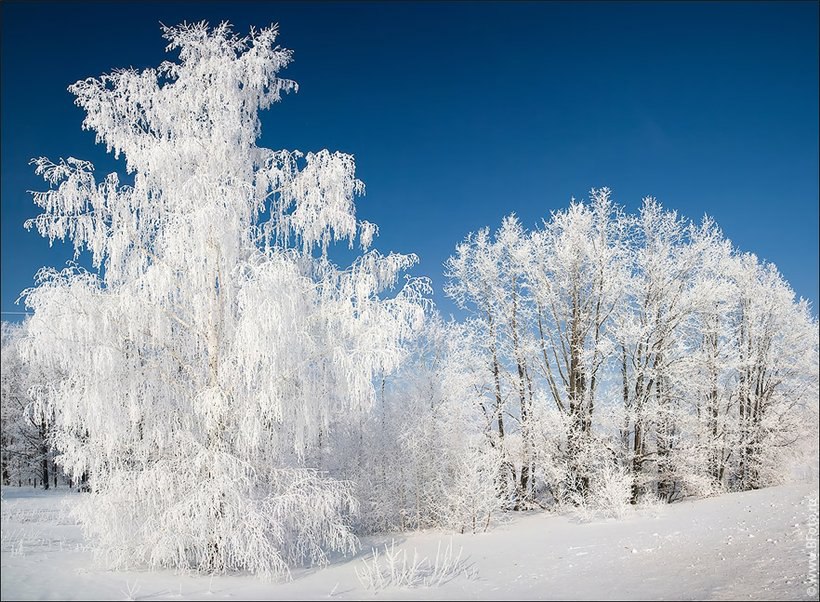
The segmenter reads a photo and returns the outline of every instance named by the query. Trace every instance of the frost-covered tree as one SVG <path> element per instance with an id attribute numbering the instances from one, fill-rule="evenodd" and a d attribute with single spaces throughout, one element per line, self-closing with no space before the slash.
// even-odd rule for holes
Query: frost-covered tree
<path id="1" fill-rule="evenodd" d="M 498 490 L 498 478 L 504 458 L 498 445 L 487 444 L 496 440 L 487 437 L 486 414 L 479 408 L 483 398 L 475 371 L 477 357 L 470 348 L 465 327 L 453 322 L 446 323 L 434 314 L 412 348 L 412 354 L 400 371 L 388 381 L 366 424 L 358 433 L 360 464 L 346 462 L 350 466 L 359 466 L 355 480 L 360 485 L 363 502 L 362 517 L 367 530 L 386 530 L 435 527 L 472 532 L 485 530 L 504 505 L 505 492 Z"/>
<path id="2" fill-rule="evenodd" d="M 52 483 L 56 486 L 60 475 L 53 461 L 54 455 L 51 436 L 54 421 L 51 409 L 35 401 L 32 393 L 52 376 L 47 366 L 34 364 L 25 360 L 21 353 L 21 344 L 27 332 L 28 320 L 18 324 L 2 321 L 2 369 L 0 373 L 0 406 L 2 410 L 2 419 L 0 423 L 0 457 L 2 461 L 2 485 L 17 485 L 30 484 L 48 489 Z"/>
<path id="3" fill-rule="evenodd" d="M 613 357 L 612 317 L 615 310 L 624 303 L 627 260 L 626 223 L 619 208 L 612 202 L 610 189 L 592 189 L 589 203 L 573 202 L 567 210 L 556 211 L 530 238 L 528 272 L 536 323 L 538 347 L 537 365 L 547 384 L 552 403 L 564 417 L 566 428 L 566 451 L 569 469 L 564 490 L 584 495 L 589 486 L 590 466 L 582 460 L 591 444 L 593 417 L 606 362 Z"/>
<path id="4" fill-rule="evenodd" d="M 354 502 L 349 485 L 321 474 L 307 463 L 338 415 L 365 412 L 375 399 L 374 378 L 395 369 L 403 357 L 402 343 L 423 318 L 424 281 L 408 279 L 391 298 L 383 294 L 417 258 L 369 250 L 376 226 L 356 219 L 353 198 L 364 191 L 351 156 L 336 152 L 273 151 L 256 145 L 260 132 L 259 114 L 297 86 L 277 73 L 291 61 L 291 52 L 276 45 L 276 26 L 236 36 L 226 22 L 213 29 L 198 23 L 164 28 L 169 50 L 178 50 L 179 58 L 142 71 L 127 69 L 77 82 L 69 88 L 87 114 L 83 123 L 117 158 L 122 154 L 133 183 L 124 183 L 113 173 L 97 181 L 92 164 L 77 159 L 33 161 L 51 189 L 33 195 L 43 213 L 26 224 L 50 239 L 71 239 L 77 254 L 88 250 L 94 269 L 42 269 L 24 301 L 34 312 L 24 353 L 30 358 L 48 358 L 64 376 L 39 390 L 39 400 L 58 413 L 55 437 L 61 465 L 77 476 L 88 472 L 92 492 L 79 515 L 103 557 L 114 566 L 143 564 L 209 571 L 243 569 L 262 575 L 283 574 L 294 563 L 324 561 L 328 549 L 350 551 L 355 543 L 347 518 Z M 329 245 L 340 240 L 352 246 L 357 238 L 364 252 L 348 269 L 340 269 L 328 258 Z"/>
<path id="5" fill-rule="evenodd" d="M 733 393 L 737 366 L 737 356 L 734 341 L 734 310 L 738 296 L 737 283 L 734 277 L 734 250 L 713 225 L 700 232 L 709 234 L 695 260 L 700 262 L 691 284 L 693 291 L 690 297 L 694 302 L 685 328 L 678 331 L 684 338 L 680 353 L 674 365 L 678 373 L 676 380 L 677 399 L 673 406 L 678 410 L 674 417 L 681 433 L 667 458 L 673 479 L 670 500 L 679 494 L 694 495 L 714 493 L 723 489 L 727 463 L 733 452 L 731 434 L 734 429 L 733 414 L 736 404 Z"/>
<path id="6" fill-rule="evenodd" d="M 734 433 L 731 482 L 730 486 L 741 489 L 754 489 L 785 480 L 791 451 L 806 439 L 816 439 L 816 411 L 818 395 L 818 323 L 812 316 L 806 301 L 796 302 L 791 288 L 773 264 L 761 262 L 752 254 L 744 254 L 736 258 L 736 307 L 734 316 L 736 364 L 736 385 L 735 390 L 737 427 Z"/>
<path id="7" fill-rule="evenodd" d="M 2 463 L 2 485 L 9 485 L 14 477 L 17 484 L 22 484 L 23 472 L 23 465 L 28 463 L 29 452 L 27 444 L 25 410 L 27 403 L 27 387 L 25 373 L 20 359 L 17 345 L 21 328 L 4 320 L 0 333 L 2 344 L 2 369 L 0 369 L 0 406 L 2 413 L 0 420 L 0 459 Z"/>
<path id="8" fill-rule="evenodd" d="M 687 360 L 698 337 L 696 318 L 709 310 L 713 313 L 721 295 L 716 286 L 719 273 L 708 268 L 721 253 L 728 253 L 722 235 L 708 219 L 698 226 L 666 209 L 651 197 L 645 199 L 636 221 L 628 304 L 618 315 L 618 334 L 625 421 L 621 436 L 631 461 L 634 478 L 633 498 L 637 500 L 649 481 L 658 480 L 658 495 L 668 499 L 674 488 L 674 464 L 672 457 L 681 440 L 679 420 L 690 392 L 685 389 L 693 382 L 693 374 L 686 370 Z M 712 411 L 716 402 L 712 400 L 704 411 Z M 710 328 L 708 319 L 699 326 Z"/>
<path id="9" fill-rule="evenodd" d="M 513 215 L 504 220 L 499 231 L 492 235 L 487 227 L 470 235 L 457 246 L 455 254 L 446 261 L 445 268 L 448 281 L 445 287 L 445 293 L 470 314 L 463 337 L 471 343 L 465 349 L 481 350 L 475 369 L 478 373 L 480 394 L 477 402 L 485 414 L 485 430 L 489 447 L 496 448 L 503 459 L 497 478 L 499 491 L 518 490 L 512 502 L 516 503 L 522 496 L 521 484 L 528 484 L 529 463 L 523 457 L 515 458 L 510 447 L 509 437 L 523 408 L 525 417 L 529 401 L 521 339 L 522 326 L 521 279 L 523 275 L 517 261 L 522 232 L 521 225 Z M 521 404 L 516 408 L 515 399 Z"/>

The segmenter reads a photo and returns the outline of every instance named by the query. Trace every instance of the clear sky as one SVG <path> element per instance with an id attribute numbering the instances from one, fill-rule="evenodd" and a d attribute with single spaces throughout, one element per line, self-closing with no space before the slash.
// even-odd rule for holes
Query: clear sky
<path id="1" fill-rule="evenodd" d="M 282 74 L 300 83 L 300 90 L 263 115 L 261 145 L 272 148 L 340 150 L 354 154 L 368 193 L 357 202 L 359 217 L 380 224 L 379 250 L 417 253 L 422 261 L 414 273 L 430 275 L 436 289 L 435 300 L 446 314 L 454 308 L 441 294 L 442 264 L 465 235 L 515 211 L 528 227 L 593 187 L 610 186 L 617 201 L 634 211 L 645 194 L 691 218 L 711 214 L 735 244 L 777 264 L 799 295 L 818 301 L 818 2 L 455 3 L 176 3 L 143 1 L 130 3 L 2 2 L 2 312 L 22 311 L 14 302 L 42 265 L 62 266 L 72 252 L 21 228 L 23 221 L 37 213 L 26 190 L 46 188 L 27 163 L 32 156 L 73 156 L 94 161 L 99 171 L 123 170 L 80 126 L 83 115 L 65 88 L 74 81 L 118 68 L 156 66 L 166 57 L 158 23 L 229 20 L 242 33 L 251 25 L 280 24 L 280 44 L 295 51 L 295 62 Z"/>

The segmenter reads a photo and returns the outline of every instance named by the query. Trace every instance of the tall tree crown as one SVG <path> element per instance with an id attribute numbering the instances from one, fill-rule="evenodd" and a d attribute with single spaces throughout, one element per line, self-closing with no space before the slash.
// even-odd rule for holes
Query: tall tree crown
<path id="1" fill-rule="evenodd" d="M 324 150 L 308 154 L 256 147 L 260 132 L 258 113 L 297 85 L 277 75 L 291 60 L 291 52 L 276 46 L 276 26 L 238 37 L 226 22 L 213 29 L 200 23 L 163 28 L 169 50 L 179 50 L 179 60 L 141 71 L 123 70 L 78 82 L 70 88 L 87 114 L 84 123 L 115 156 L 123 155 L 134 184 L 122 184 L 115 173 L 97 181 L 87 161 L 35 159 L 36 169 L 52 186 L 33 197 L 44 212 L 26 224 L 50 239 L 71 239 L 77 255 L 87 248 L 97 271 L 41 269 L 36 287 L 23 293 L 28 306 L 36 311 L 30 325 L 29 357 L 49 357 L 65 376 L 40 394 L 59 416 L 55 437 L 65 468 L 79 475 L 90 471 L 95 495 L 84 520 L 113 560 L 213 569 L 244 568 L 263 573 L 281 572 L 292 562 L 323 560 L 326 547 L 348 549 L 353 544 L 343 513 L 353 504 L 346 485 L 316 476 L 304 462 L 311 449 L 326 440 L 335 415 L 365 411 L 375 398 L 374 377 L 397 368 L 405 354 L 403 344 L 422 323 L 428 281 L 409 278 L 391 298 L 386 293 L 417 257 L 367 251 L 378 229 L 356 219 L 354 196 L 363 192 L 352 155 Z M 345 270 L 328 259 L 328 245 L 344 239 L 352 247 L 357 236 L 364 252 Z M 115 506 L 125 497 L 144 521 L 135 534 Z M 318 503 L 294 504 L 302 496 L 312 496 Z M 131 543 L 123 548 L 115 539 L 125 533 Z"/>

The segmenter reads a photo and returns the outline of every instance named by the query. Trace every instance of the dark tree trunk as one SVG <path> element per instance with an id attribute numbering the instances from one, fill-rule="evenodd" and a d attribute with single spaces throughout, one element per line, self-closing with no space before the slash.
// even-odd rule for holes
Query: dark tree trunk
<path id="1" fill-rule="evenodd" d="M 50 485 L 49 476 L 49 468 L 48 449 L 45 445 L 41 448 L 42 454 L 41 475 L 44 489 L 48 490 Z"/>
<path id="2" fill-rule="evenodd" d="M 5 454 L 3 454 L 2 459 L 2 481 L 3 485 L 10 485 L 10 473 L 8 464 L 8 460 Z"/>

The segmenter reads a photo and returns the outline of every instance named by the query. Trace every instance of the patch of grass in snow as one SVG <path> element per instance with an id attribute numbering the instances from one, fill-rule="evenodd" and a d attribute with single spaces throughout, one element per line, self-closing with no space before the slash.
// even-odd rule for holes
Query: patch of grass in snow
<path id="1" fill-rule="evenodd" d="M 377 591 L 392 587 L 436 587 L 442 585 L 463 574 L 472 579 L 477 577 L 476 569 L 462 558 L 463 548 L 460 548 L 457 554 L 453 553 L 452 538 L 443 551 L 439 540 L 435 558 L 431 561 L 426 557 L 420 559 L 417 551 L 414 547 L 412 560 L 409 560 L 406 550 L 396 550 L 394 540 L 389 547 L 386 543 L 382 554 L 377 548 L 373 548 L 370 557 L 363 560 L 360 567 L 355 568 L 356 575 L 360 583 L 365 589 Z"/>

